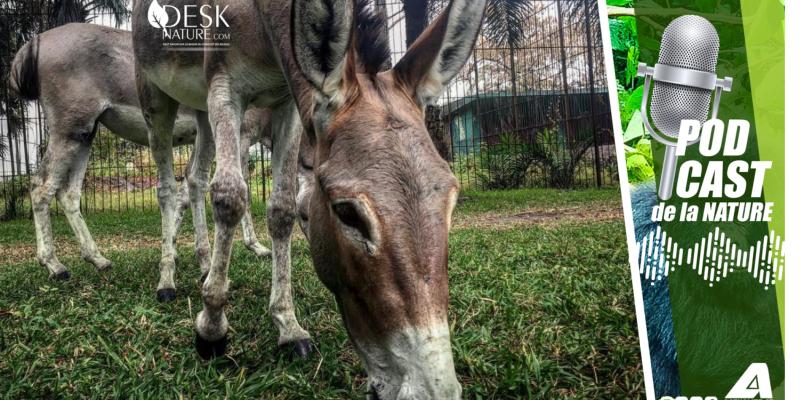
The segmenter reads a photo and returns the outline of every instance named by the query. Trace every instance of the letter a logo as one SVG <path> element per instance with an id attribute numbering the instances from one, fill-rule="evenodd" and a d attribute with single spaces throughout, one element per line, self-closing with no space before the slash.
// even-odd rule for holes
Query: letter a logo
<path id="1" fill-rule="evenodd" d="M 771 399 L 773 398 L 771 385 L 769 375 L 768 367 L 766 363 L 752 363 L 735 384 L 726 396 L 727 399 L 753 399 L 757 398 L 766 399 Z"/>

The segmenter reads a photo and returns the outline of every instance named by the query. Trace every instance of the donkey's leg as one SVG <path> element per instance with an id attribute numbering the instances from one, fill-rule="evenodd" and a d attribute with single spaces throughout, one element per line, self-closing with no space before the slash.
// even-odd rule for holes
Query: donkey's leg
<path id="1" fill-rule="evenodd" d="M 240 222 L 246 208 L 247 186 L 242 174 L 239 153 L 239 140 L 243 109 L 243 102 L 240 96 L 230 89 L 230 78 L 221 73 L 213 77 L 209 85 L 208 101 L 209 117 L 214 133 L 217 167 L 210 189 L 215 227 L 215 239 L 210 271 L 203 284 L 202 291 L 204 307 L 196 319 L 196 349 L 201 357 L 208 358 L 224 354 L 227 341 L 228 322 L 223 309 L 228 297 L 228 271 L 235 229 Z"/>
<path id="2" fill-rule="evenodd" d="M 195 149 L 193 149 L 185 168 L 183 183 L 178 185 L 177 203 L 176 210 L 176 216 L 173 229 L 176 234 L 174 236 L 175 241 L 174 245 L 177 247 L 177 238 L 186 210 L 188 210 L 190 206 L 190 200 L 188 180 L 192 170 L 195 157 Z"/>
<path id="3" fill-rule="evenodd" d="M 271 251 L 265 247 L 258 241 L 253 222 L 251 211 L 251 199 L 250 192 L 248 189 L 247 203 L 245 212 L 241 223 L 243 231 L 244 246 L 259 256 L 267 256 L 271 255 Z M 258 128 L 251 125 L 243 128 L 241 137 L 240 148 L 241 168 L 246 177 L 246 181 L 249 183 L 249 156 L 249 150 L 254 133 Z"/>
<path id="4" fill-rule="evenodd" d="M 59 203 L 63 209 L 66 217 L 79 242 L 83 259 L 92 264 L 99 270 L 104 270 L 112 267 L 112 262 L 101 255 L 84 220 L 80 211 L 80 205 L 81 191 L 86 170 L 88 165 L 91 148 L 89 144 L 85 143 L 81 143 L 76 151 L 74 160 L 71 165 L 67 184 L 62 186 L 57 192 L 57 196 Z"/>
<path id="5" fill-rule="evenodd" d="M 151 83 L 140 80 L 138 92 L 148 129 L 148 138 L 150 150 L 158 168 L 158 181 L 157 192 L 161 215 L 162 237 L 162 254 L 160 262 L 160 278 L 157 290 L 157 297 L 159 301 L 164 302 L 175 300 L 176 294 L 174 278 L 175 270 L 175 230 L 177 185 L 173 169 L 173 155 L 172 132 L 178 106 L 176 102 Z M 140 74 L 137 78 L 142 79 Z"/>
<path id="6" fill-rule="evenodd" d="M 207 224 L 206 220 L 205 195 L 208 189 L 208 183 L 211 165 L 214 157 L 214 145 L 213 135 L 206 112 L 196 112 L 197 130 L 192 166 L 187 175 L 187 185 L 191 205 L 192 215 L 195 232 L 195 249 L 196 257 L 201 268 L 201 283 L 210 271 L 210 260 L 211 254 Z"/>
<path id="7" fill-rule="evenodd" d="M 39 166 L 38 171 L 31 179 L 31 197 L 37 245 L 37 261 L 48 269 L 51 278 L 62 280 L 68 279 L 70 275 L 67 269 L 58 259 L 55 253 L 50 215 L 50 202 L 61 186 L 65 184 L 69 174 L 69 168 L 73 163 L 79 148 L 78 144 L 68 139 L 58 131 L 53 131 L 46 153 Z"/>
<path id="8" fill-rule="evenodd" d="M 279 330 L 279 346 L 291 346 L 299 357 L 306 357 L 310 351 L 310 334 L 300 326 L 296 318 L 292 295 L 291 278 L 291 238 L 296 215 L 295 199 L 297 180 L 297 160 L 302 129 L 296 105 L 292 102 L 279 109 L 272 120 L 273 144 L 274 144 L 272 165 L 273 171 L 273 188 L 268 207 L 268 223 L 273 249 L 272 283 L 269 308 L 273 321 Z"/>

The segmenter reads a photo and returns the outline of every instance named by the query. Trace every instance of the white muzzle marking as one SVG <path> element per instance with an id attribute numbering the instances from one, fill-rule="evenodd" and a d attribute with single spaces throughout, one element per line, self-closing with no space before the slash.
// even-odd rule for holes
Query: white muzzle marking
<path id="1" fill-rule="evenodd" d="M 425 327 L 417 327 L 407 328 L 384 339 L 384 346 L 359 344 L 356 345 L 366 363 L 371 393 L 367 399 L 394 400 L 418 400 L 461 399 L 461 387 L 455 375 L 448 324 L 444 323 Z"/>

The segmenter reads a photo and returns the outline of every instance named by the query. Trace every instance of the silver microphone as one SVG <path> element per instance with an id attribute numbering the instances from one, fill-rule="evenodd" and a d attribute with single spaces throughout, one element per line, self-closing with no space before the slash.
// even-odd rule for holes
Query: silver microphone
<path id="1" fill-rule="evenodd" d="M 677 162 L 676 145 L 682 119 L 691 119 L 705 122 L 708 118 L 712 92 L 715 92 L 711 118 L 716 118 L 722 91 L 731 91 L 732 78 L 717 79 L 716 67 L 719 50 L 719 37 L 713 25 L 707 19 L 693 15 L 685 15 L 672 20 L 664 31 L 660 47 L 658 62 L 654 68 L 640 62 L 636 75 L 645 77 L 644 93 L 641 108 L 642 120 L 647 130 L 653 138 L 667 146 L 659 186 L 659 197 L 663 200 L 668 200 L 672 195 Z M 655 81 L 649 112 L 648 116 L 648 100 L 652 81 Z M 652 116 L 653 125 L 649 122 Z M 687 144 L 695 144 L 698 140 Z"/>

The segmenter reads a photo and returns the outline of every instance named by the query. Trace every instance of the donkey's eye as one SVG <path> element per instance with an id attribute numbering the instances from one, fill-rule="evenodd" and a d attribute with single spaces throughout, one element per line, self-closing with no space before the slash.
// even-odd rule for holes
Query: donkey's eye
<path id="1" fill-rule="evenodd" d="M 366 240 L 371 240 L 369 227 L 364 215 L 359 210 L 357 205 L 350 201 L 342 201 L 344 202 L 339 202 L 333 205 L 333 210 L 337 217 L 343 225 L 356 231 Z"/>

